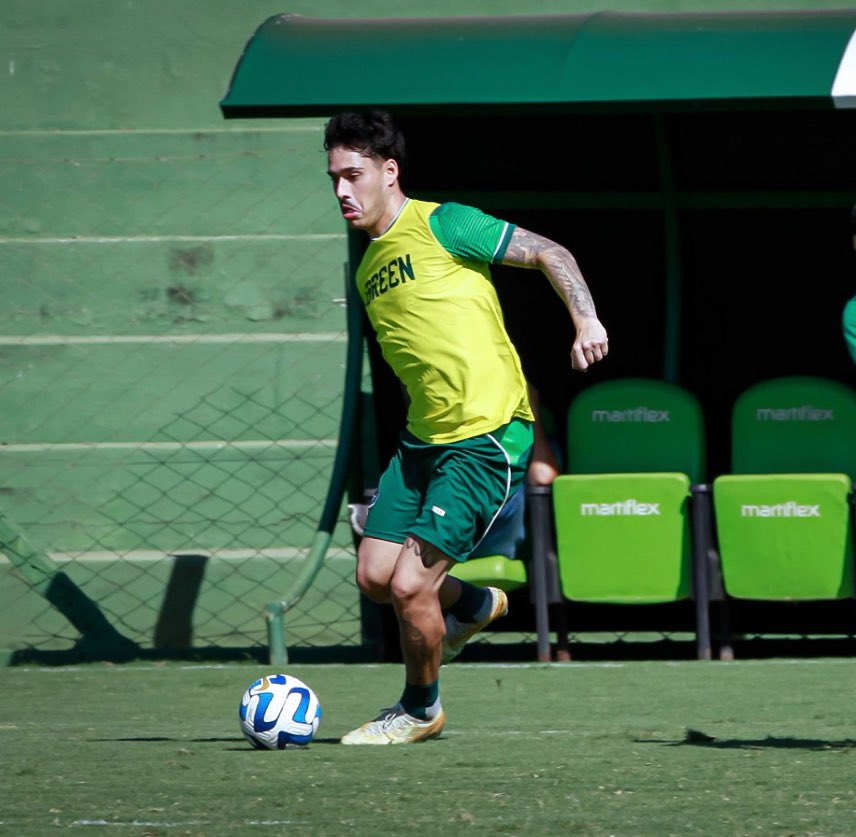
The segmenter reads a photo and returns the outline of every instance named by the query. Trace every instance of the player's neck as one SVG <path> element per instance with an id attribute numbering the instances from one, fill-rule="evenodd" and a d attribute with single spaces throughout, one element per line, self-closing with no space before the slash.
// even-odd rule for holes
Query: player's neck
<path id="1" fill-rule="evenodd" d="M 377 238 L 381 236 L 388 231 L 398 218 L 407 202 L 407 197 L 400 191 L 391 196 L 387 209 L 381 217 L 379 221 L 369 232 L 372 239 Z"/>

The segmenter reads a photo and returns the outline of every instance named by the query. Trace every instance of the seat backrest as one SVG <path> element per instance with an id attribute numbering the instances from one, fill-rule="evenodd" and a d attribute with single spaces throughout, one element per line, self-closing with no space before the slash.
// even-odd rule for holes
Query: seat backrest
<path id="1" fill-rule="evenodd" d="M 629 378 L 595 384 L 573 399 L 568 416 L 568 472 L 574 474 L 675 472 L 686 474 L 694 484 L 703 480 L 705 468 L 705 438 L 703 414 L 696 398 L 684 388 L 655 379 Z"/>
<path id="2" fill-rule="evenodd" d="M 686 473 L 654 472 L 559 476 L 552 484 L 561 589 L 566 598 L 579 601 L 637 604 L 676 601 L 690 596 L 690 560 L 691 536 L 687 511 L 690 483 Z"/>
<path id="3" fill-rule="evenodd" d="M 804 473 L 844 473 L 856 482 L 856 390 L 840 382 L 814 377 L 783 377 L 762 382 L 746 390 L 735 402 L 732 417 L 732 473 L 739 474 Z"/>

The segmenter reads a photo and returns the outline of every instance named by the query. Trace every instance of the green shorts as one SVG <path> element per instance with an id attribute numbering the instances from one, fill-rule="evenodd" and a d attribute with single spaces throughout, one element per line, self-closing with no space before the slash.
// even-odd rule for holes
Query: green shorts
<path id="1" fill-rule="evenodd" d="M 450 444 L 429 444 L 406 432 L 380 482 L 369 509 L 363 535 L 402 544 L 409 535 L 420 537 L 457 561 L 464 561 L 487 533 L 504 505 L 524 480 L 532 452 L 533 435 L 532 422 L 516 419 L 492 432 Z"/>

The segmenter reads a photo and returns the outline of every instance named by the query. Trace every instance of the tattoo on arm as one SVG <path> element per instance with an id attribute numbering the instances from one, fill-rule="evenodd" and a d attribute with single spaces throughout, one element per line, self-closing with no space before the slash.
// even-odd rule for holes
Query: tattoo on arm
<path id="1" fill-rule="evenodd" d="M 514 266 L 533 268 L 538 266 L 538 253 L 551 243 L 548 239 L 519 227 L 514 230 L 502 263 Z"/>
<path id="2" fill-rule="evenodd" d="M 520 267 L 541 269 L 565 303 L 573 316 L 588 317 L 596 317 L 595 307 L 590 291 L 574 258 L 566 248 L 544 237 L 518 227 L 513 233 L 502 264 Z"/>

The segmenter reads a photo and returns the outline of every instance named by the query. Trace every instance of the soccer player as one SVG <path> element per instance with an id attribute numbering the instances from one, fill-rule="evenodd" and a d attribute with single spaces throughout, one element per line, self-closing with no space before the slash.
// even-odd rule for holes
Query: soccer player
<path id="1" fill-rule="evenodd" d="M 446 723 L 439 692 L 440 663 L 458 653 L 470 637 L 507 612 L 507 599 L 500 589 L 475 587 L 447 575 L 454 562 L 465 561 L 524 479 L 531 452 L 533 417 L 519 358 L 507 334 L 488 266 L 493 262 L 543 271 L 567 307 L 577 332 L 571 355 L 572 368 L 584 371 L 607 354 L 607 337 L 576 261 L 566 249 L 545 238 L 462 205 L 430 203 L 406 198 L 399 180 L 404 154 L 404 138 L 386 112 L 340 113 L 326 124 L 324 146 L 328 156 L 328 172 L 342 215 L 351 228 L 365 231 L 371 239 L 356 274 L 356 283 L 385 359 L 406 388 L 409 404 L 406 430 L 372 500 L 357 557 L 357 583 L 363 593 L 376 602 L 392 602 L 398 620 L 405 670 L 405 689 L 396 703 L 342 738 L 343 745 L 409 744 L 438 736 Z"/>

